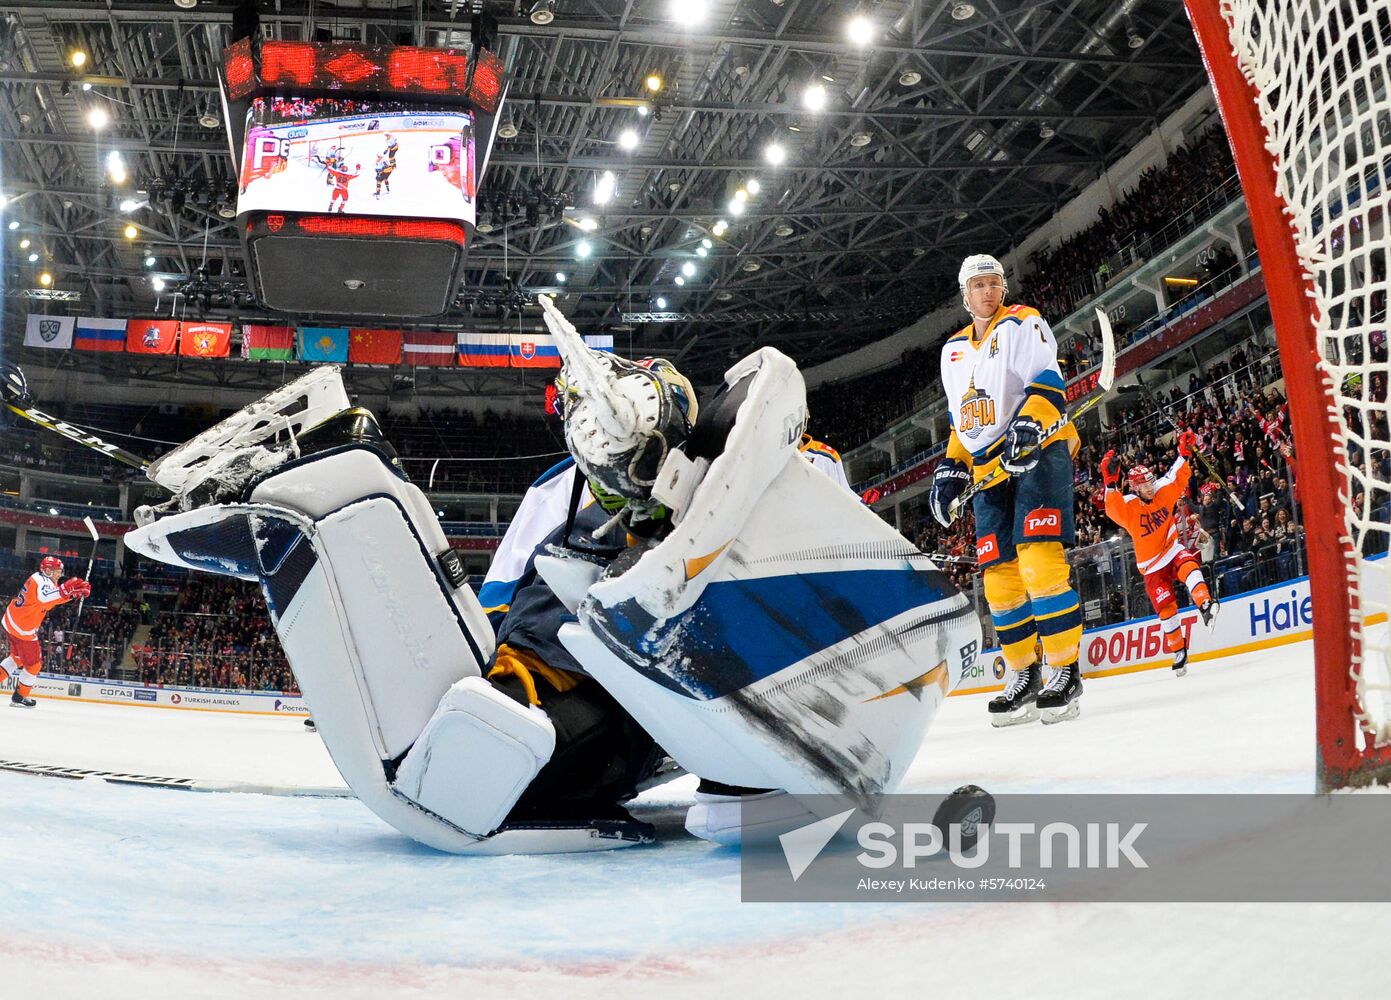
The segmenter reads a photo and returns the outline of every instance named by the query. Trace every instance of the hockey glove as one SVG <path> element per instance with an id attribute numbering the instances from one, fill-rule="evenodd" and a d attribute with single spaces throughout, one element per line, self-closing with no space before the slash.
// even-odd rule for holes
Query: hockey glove
<path id="1" fill-rule="evenodd" d="M 1042 433 L 1043 429 L 1040 423 L 1031 417 L 1017 417 L 1010 425 L 1007 431 L 1004 451 L 1001 457 L 1001 465 L 1005 471 L 1013 475 L 1018 475 L 1028 471 L 1036 466 L 1041 456 Z"/>
<path id="2" fill-rule="evenodd" d="M 1191 457 L 1197 448 L 1198 440 L 1197 436 L 1192 430 L 1185 430 L 1179 433 L 1177 440 L 1177 449 L 1181 457 L 1186 459 Z"/>
<path id="3" fill-rule="evenodd" d="M 91 587 L 89 583 L 81 578 L 73 577 L 63 582 L 59 589 L 61 594 L 67 599 L 84 598 L 90 595 Z"/>
<path id="4" fill-rule="evenodd" d="M 1104 486 L 1108 489 L 1114 488 L 1119 481 L 1120 476 L 1115 452 L 1113 448 L 1106 453 L 1100 465 L 1100 470 Z"/>
<path id="5" fill-rule="evenodd" d="M 971 475 L 965 464 L 957 460 L 945 458 L 936 466 L 929 498 L 929 506 L 934 517 L 942 527 L 950 527 L 952 523 L 951 506 L 970 483 Z"/>

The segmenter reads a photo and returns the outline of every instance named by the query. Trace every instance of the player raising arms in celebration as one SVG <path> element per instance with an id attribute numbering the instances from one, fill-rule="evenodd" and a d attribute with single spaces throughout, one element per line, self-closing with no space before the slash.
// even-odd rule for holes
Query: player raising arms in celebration
<path id="1" fill-rule="evenodd" d="M 42 668 L 42 651 L 37 636 L 45 617 L 50 610 L 73 599 L 88 596 L 91 591 L 90 583 L 75 576 L 58 585 L 64 566 L 60 559 L 50 556 L 42 559 L 39 570 L 27 579 L 19 594 L 10 601 L 2 622 L 9 641 L 10 654 L 0 665 L 0 683 L 12 676 L 16 677 L 16 688 L 11 699 L 11 707 L 33 708 L 37 702 L 28 696 Z"/>
<path id="2" fill-rule="evenodd" d="M 1173 510 L 1185 495 L 1191 474 L 1187 460 L 1197 446 L 1197 436 L 1190 430 L 1180 431 L 1177 440 L 1178 459 L 1163 479 L 1156 482 L 1152 470 L 1140 464 L 1131 469 L 1128 479 L 1135 496 L 1123 496 L 1117 486 L 1120 476 L 1114 449 L 1106 453 L 1100 466 L 1105 488 L 1105 509 L 1108 516 L 1127 531 L 1133 541 L 1137 565 L 1144 576 L 1146 590 L 1161 620 L 1166 647 L 1173 655 L 1172 669 L 1177 677 L 1185 675 L 1188 650 L 1177 612 L 1176 580 L 1181 578 L 1191 595 L 1206 626 L 1212 625 L 1219 607 L 1202 576 L 1198 554 L 1182 546 Z"/>
<path id="3" fill-rule="evenodd" d="M 934 517 L 945 527 L 952 522 L 952 505 L 972 480 L 982 481 L 1000 467 L 1008 474 L 973 497 L 978 564 L 983 571 L 985 594 L 1008 668 L 1005 692 L 988 704 L 993 726 L 1006 726 L 1042 717 L 1046 724 L 1077 716 L 1082 685 L 1078 659 L 1081 619 L 1078 595 L 1072 587 L 1064 547 L 1074 544 L 1073 459 L 1080 442 L 1076 429 L 1069 422 L 1044 440 L 1044 430 L 1060 420 L 1066 405 L 1054 334 L 1037 310 L 1023 305 L 1004 306 L 1007 287 L 1002 265 L 990 255 L 974 255 L 963 261 L 958 280 L 972 323 L 948 339 L 942 350 L 941 369 L 952 426 L 946 454 L 936 467 L 929 502 Z M 1036 647 L 1040 644 L 1052 673 L 1044 685 Z"/>

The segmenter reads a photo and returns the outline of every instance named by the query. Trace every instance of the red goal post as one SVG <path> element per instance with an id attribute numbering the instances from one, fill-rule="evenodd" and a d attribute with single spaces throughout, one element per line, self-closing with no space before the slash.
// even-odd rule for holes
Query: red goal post
<path id="1" fill-rule="evenodd" d="M 1391 20 L 1381 4 L 1362 0 L 1185 0 L 1221 113 L 1247 202 L 1276 331 L 1293 429 L 1297 488 L 1303 505 L 1313 602 L 1318 786 L 1321 790 L 1391 780 L 1391 680 L 1386 641 L 1387 559 L 1366 560 L 1363 549 L 1384 548 L 1388 530 L 1374 508 L 1378 485 L 1387 486 L 1375 463 L 1379 449 L 1387 449 L 1385 391 L 1378 402 L 1374 386 L 1387 369 L 1374 341 L 1377 294 L 1385 310 L 1385 249 L 1385 218 L 1391 186 L 1391 95 L 1386 93 Z M 1251 692 L 1252 713 L 1260 713 L 1259 679 Z M 1352 509 L 1358 487 L 1364 503 Z"/>

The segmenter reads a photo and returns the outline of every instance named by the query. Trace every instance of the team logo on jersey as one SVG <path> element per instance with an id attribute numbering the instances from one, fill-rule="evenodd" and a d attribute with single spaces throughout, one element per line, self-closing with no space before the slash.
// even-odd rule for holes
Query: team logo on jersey
<path id="1" fill-rule="evenodd" d="M 978 540 L 977 545 L 977 558 L 979 564 L 984 565 L 999 558 L 1000 552 L 996 534 L 992 533 Z"/>
<path id="2" fill-rule="evenodd" d="M 1023 533 L 1024 537 L 1043 536 L 1057 536 L 1061 531 L 1061 513 L 1059 509 L 1051 508 L 1039 508 L 1029 512 L 1024 521 Z"/>
<path id="3" fill-rule="evenodd" d="M 967 392 L 962 396 L 957 428 L 959 433 L 967 435 L 977 434 L 986 427 L 993 426 L 996 421 L 996 405 L 994 400 L 987 394 L 977 389 L 973 378 L 969 381 Z"/>

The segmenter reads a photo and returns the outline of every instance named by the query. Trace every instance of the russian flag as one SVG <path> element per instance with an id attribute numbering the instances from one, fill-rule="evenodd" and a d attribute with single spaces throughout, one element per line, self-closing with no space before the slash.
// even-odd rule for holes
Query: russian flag
<path id="1" fill-rule="evenodd" d="M 125 352 L 127 320 L 80 317 L 76 322 L 73 338 L 73 349 L 108 352 Z"/>
<path id="2" fill-rule="evenodd" d="M 457 344 L 458 365 L 468 367 L 508 367 L 511 336 L 506 334 L 459 333 Z"/>

